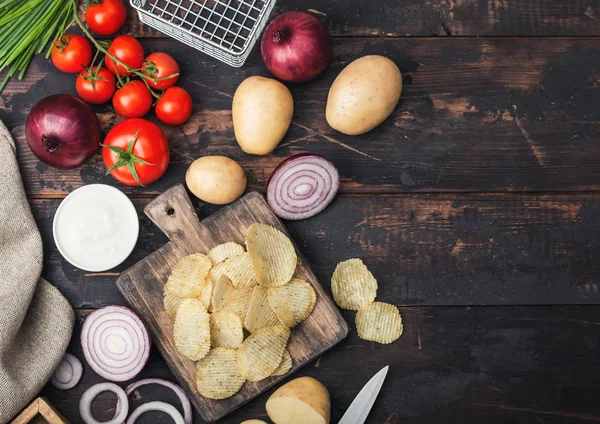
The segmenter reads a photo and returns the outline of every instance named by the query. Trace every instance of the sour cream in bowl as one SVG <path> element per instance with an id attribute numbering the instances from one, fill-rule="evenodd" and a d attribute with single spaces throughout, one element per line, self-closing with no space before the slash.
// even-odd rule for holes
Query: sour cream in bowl
<path id="1" fill-rule="evenodd" d="M 115 187 L 103 184 L 91 184 L 77 189 L 68 195 L 61 203 L 56 212 L 53 223 L 53 234 L 56 245 L 62 256 L 70 263 L 76 267 L 86 271 L 95 272 L 101 272 L 114 268 L 123 262 L 131 253 L 137 241 L 139 233 L 139 220 L 135 209 L 132 203 L 125 194 Z"/>

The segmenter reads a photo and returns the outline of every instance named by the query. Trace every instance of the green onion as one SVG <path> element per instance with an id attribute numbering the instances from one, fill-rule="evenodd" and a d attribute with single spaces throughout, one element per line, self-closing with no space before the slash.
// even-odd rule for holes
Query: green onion
<path id="1" fill-rule="evenodd" d="M 42 52 L 46 45 L 50 42 L 46 57 L 50 56 L 52 47 L 56 41 L 73 21 L 72 0 L 0 0 L 0 72 L 7 71 L 4 79 L 0 84 L 0 94 L 10 78 L 16 74 L 20 81 L 23 77 L 34 55 Z"/>

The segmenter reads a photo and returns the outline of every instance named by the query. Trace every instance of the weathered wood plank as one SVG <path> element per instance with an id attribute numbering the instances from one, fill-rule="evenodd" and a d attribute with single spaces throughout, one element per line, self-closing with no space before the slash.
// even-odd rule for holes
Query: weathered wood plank
<path id="1" fill-rule="evenodd" d="M 247 174 L 250 187 L 261 191 L 274 167 L 289 154 L 309 151 L 326 156 L 338 166 L 342 177 L 342 193 L 461 191 L 511 191 L 600 190 L 600 159 L 597 142 L 600 136 L 600 112 L 597 106 L 600 95 L 600 38 L 572 39 L 438 39 L 399 40 L 365 39 L 346 39 L 336 41 L 334 62 L 321 78 L 309 84 L 290 86 L 295 100 L 294 123 L 280 146 L 273 154 L 264 157 L 250 156 L 241 151 L 234 139 L 231 116 L 231 97 L 237 86 L 246 76 L 267 73 L 259 58 L 254 55 L 248 66 L 238 70 L 217 63 L 172 40 L 146 40 L 147 51 L 167 50 L 182 63 L 182 85 L 190 91 L 195 102 L 195 113 L 183 127 L 164 127 L 171 144 L 172 162 L 163 179 L 145 188 L 124 188 L 129 195 L 158 194 L 174 184 L 182 182 L 188 165 L 197 157 L 209 154 L 224 154 L 240 162 Z M 351 137 L 336 132 L 327 125 L 324 116 L 324 107 L 329 86 L 342 68 L 355 57 L 375 53 L 387 55 L 395 60 L 405 75 L 404 93 L 398 107 L 384 124 L 363 136 Z M 27 112 L 41 97 L 58 92 L 74 93 L 73 76 L 57 72 L 47 61 L 37 59 L 26 83 L 11 83 L 3 96 L 0 115 L 17 139 L 21 167 L 29 196 L 64 196 L 79 185 L 96 182 L 117 184 L 111 176 L 104 176 L 105 169 L 99 155 L 81 168 L 70 171 L 57 171 L 42 164 L 31 154 L 24 140 L 24 124 Z M 116 121 L 112 108 L 105 106 L 96 109 L 106 129 Z"/>
<path id="2" fill-rule="evenodd" d="M 327 210 L 310 220 L 285 224 L 328 293 L 331 276 L 337 262 L 353 257 L 362 257 L 379 281 L 379 297 L 403 305 L 482 305 L 600 303 L 599 283 L 600 263 L 597 259 L 600 253 L 600 195 L 565 196 L 507 195 L 429 195 L 399 196 L 339 196 Z M 45 261 L 44 275 L 58 286 L 75 307 L 96 307 L 113 303 L 125 303 L 114 284 L 118 273 L 92 274 L 76 269 L 61 258 L 53 243 L 51 230 L 52 218 L 59 203 L 58 199 L 33 201 L 33 208 L 44 239 Z M 142 210 L 149 202 L 145 199 L 133 199 L 141 216 L 140 239 L 131 257 L 115 271 L 125 270 L 167 242 L 158 228 L 142 216 Z M 219 209 L 214 206 L 196 204 L 201 219 Z"/>
<path id="3" fill-rule="evenodd" d="M 332 423 L 336 423 L 364 384 L 383 366 L 390 365 L 390 372 L 367 422 L 373 424 L 480 422 L 502 423 L 513 422 L 574 423 L 600 421 L 597 381 L 600 377 L 600 365 L 596 348 L 600 323 L 600 309 L 592 306 L 577 306 L 565 307 L 538 306 L 534 307 L 402 307 L 404 333 L 398 342 L 385 346 L 360 340 L 356 335 L 352 312 L 343 312 L 352 329 L 348 338 L 320 359 L 297 372 L 294 376 L 309 375 L 318 379 L 329 389 L 332 400 Z M 82 380 L 75 388 L 65 392 L 47 386 L 42 392 L 71 423 L 79 422 L 78 403 L 83 391 L 101 380 L 83 361 L 85 367 Z M 250 418 L 266 418 L 264 405 L 274 388 L 220 422 L 236 424 Z M 164 400 L 180 408 L 174 394 L 157 387 L 149 386 L 140 390 L 132 406 L 151 400 Z M 140 377 L 160 377 L 174 379 L 154 348 L 150 360 Z M 114 412 L 114 398 L 106 395 L 94 402 L 94 416 L 100 420 L 111 419 Z M 170 423 L 169 418 L 153 412 L 142 419 L 142 423 Z M 79 324 L 69 350 L 83 360 L 78 338 Z M 78 316 L 83 317 L 85 312 L 79 311 Z"/>

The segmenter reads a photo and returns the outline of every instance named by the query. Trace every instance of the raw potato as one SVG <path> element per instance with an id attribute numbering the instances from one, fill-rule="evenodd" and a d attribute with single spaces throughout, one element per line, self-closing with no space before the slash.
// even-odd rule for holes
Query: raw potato
<path id="1" fill-rule="evenodd" d="M 261 420 L 255 419 L 250 419 L 252 420 L 247 420 L 242 422 L 241 424 L 267 424 L 266 422 Z"/>
<path id="2" fill-rule="evenodd" d="M 290 336 L 290 330 L 286 327 L 278 324 L 277 326 L 265 327 L 257 331 L 248 337 L 237 350 L 237 365 L 241 375 L 248 380 L 256 382 L 268 377 L 277 369 L 282 360 L 282 356 Z"/>
<path id="3" fill-rule="evenodd" d="M 258 76 L 252 76 L 243 81 L 237 89 L 233 97 L 232 112 L 233 123 L 236 140 L 245 153 L 260 155 L 265 155 L 274 150 L 286 134 L 291 122 L 294 108 L 292 95 L 285 85 L 275 80 Z"/>
<path id="4" fill-rule="evenodd" d="M 236 351 L 233 349 L 218 347 L 213 349 L 202 359 L 198 362 L 196 370 L 196 380 L 198 391 L 204 396 L 211 399 L 225 399 L 237 393 L 243 385 L 245 381 L 238 371 L 236 361 Z"/>
<path id="5" fill-rule="evenodd" d="M 294 278 L 287 284 L 280 287 L 273 287 L 268 289 L 268 300 L 270 307 L 281 323 L 291 328 L 294 327 L 303 321 L 310 315 L 316 304 L 316 293 L 309 283 L 300 279 Z"/>
<path id="6" fill-rule="evenodd" d="M 196 160 L 191 164 L 186 173 L 186 183 L 191 192 L 201 200 L 210 203 L 220 205 L 229 203 L 239 198 L 245 191 L 247 182 L 245 174 L 242 168 L 236 161 L 224 156 L 205 156 Z"/>
<path id="7" fill-rule="evenodd" d="M 355 319 L 358 335 L 361 339 L 376 342 L 383 344 L 389 344 L 397 340 L 401 335 L 403 331 L 402 319 L 398 309 L 395 305 L 382 302 L 373 302 L 361 308 L 358 312 Z"/>
<path id="8" fill-rule="evenodd" d="M 330 88 L 326 108 L 326 119 L 331 127 L 345 134 L 352 135 L 364 134 L 379 125 L 390 116 L 399 101 L 402 89 L 402 75 L 395 63 L 386 57 L 377 55 L 369 55 L 357 59 L 348 65 L 338 76 Z"/>
<path id="9" fill-rule="evenodd" d="M 274 287 L 281 286 L 289 282 L 295 271 L 297 264 L 297 255 L 290 239 L 281 231 L 269 225 L 260 223 L 254 223 L 247 229 L 245 238 L 247 251 L 251 258 L 252 263 L 256 279 L 260 285 L 267 287 Z"/>
<path id="10" fill-rule="evenodd" d="M 329 424 L 330 420 L 330 400 L 329 393 L 325 387 L 320 382 L 313 378 L 309 377 L 300 377 L 280 387 L 269 399 L 266 404 L 267 413 L 270 419 L 276 424 Z"/>

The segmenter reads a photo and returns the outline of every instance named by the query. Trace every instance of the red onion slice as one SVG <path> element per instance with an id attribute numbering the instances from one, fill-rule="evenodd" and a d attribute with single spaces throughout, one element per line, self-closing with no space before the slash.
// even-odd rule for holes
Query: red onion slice
<path id="1" fill-rule="evenodd" d="M 277 166 L 271 175 L 267 183 L 267 202 L 275 214 L 281 218 L 291 220 L 299 220 L 311 217 L 321 212 L 329 205 L 337 193 L 340 183 L 338 171 L 330 161 L 320 156 L 312 154 L 298 154 L 287 159 Z"/>
<path id="2" fill-rule="evenodd" d="M 78 358 L 69 353 L 65 353 L 58 366 L 50 379 L 52 385 L 61 390 L 68 390 L 74 387 L 80 380 L 82 375 L 83 369 L 82 365 Z"/>
<path id="3" fill-rule="evenodd" d="M 158 401 L 154 401 L 143 404 L 134 410 L 127 420 L 126 424 L 132 424 L 143 414 L 150 411 L 158 411 L 166 413 L 170 415 L 173 420 L 175 424 L 184 424 L 184 419 L 176 408 L 169 404 L 164 402 Z"/>
<path id="4" fill-rule="evenodd" d="M 122 424 L 126 418 L 129 411 L 127 396 L 122 388 L 113 383 L 106 382 L 97 384 L 86 390 L 80 400 L 79 406 L 79 410 L 82 420 L 87 424 Z M 104 422 L 97 421 L 92 415 L 91 410 L 91 403 L 100 392 L 110 391 L 116 394 L 119 402 L 120 402 L 126 406 L 119 411 L 116 411 L 114 418 L 111 420 Z"/>
<path id="5" fill-rule="evenodd" d="M 87 317 L 83 325 L 81 335 L 81 342 L 84 355 L 91 368 L 99 375 L 107 380 L 120 382 L 132 379 L 143 369 L 149 357 L 151 340 L 147 330 L 140 318 L 127 308 L 119 306 L 109 306 L 104 308 L 96 310 Z"/>

